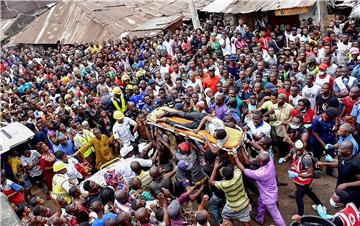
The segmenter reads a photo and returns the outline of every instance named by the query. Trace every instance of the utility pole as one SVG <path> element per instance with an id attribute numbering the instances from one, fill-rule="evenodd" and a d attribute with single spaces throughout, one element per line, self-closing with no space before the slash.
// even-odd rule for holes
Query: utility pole
<path id="1" fill-rule="evenodd" d="M 188 3 L 191 16 L 193 25 L 195 29 L 200 28 L 201 28 L 200 23 L 197 12 L 194 0 L 188 0 Z"/>
<path id="2" fill-rule="evenodd" d="M 318 23 L 320 27 L 320 32 L 324 34 L 325 33 L 326 33 L 327 24 L 327 20 L 328 12 L 327 5 L 328 1 L 321 0 L 317 0 L 317 5 L 318 19 Z"/>

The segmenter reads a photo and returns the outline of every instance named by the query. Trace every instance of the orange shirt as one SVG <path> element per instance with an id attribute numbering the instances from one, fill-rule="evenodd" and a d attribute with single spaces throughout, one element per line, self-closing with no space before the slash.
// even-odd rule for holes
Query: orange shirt
<path id="1" fill-rule="evenodd" d="M 203 87 L 204 89 L 209 88 L 211 89 L 213 93 L 216 93 L 217 91 L 217 84 L 220 82 L 221 78 L 220 76 L 215 76 L 212 78 L 209 76 L 208 76 L 204 78 L 202 82 L 203 83 Z"/>

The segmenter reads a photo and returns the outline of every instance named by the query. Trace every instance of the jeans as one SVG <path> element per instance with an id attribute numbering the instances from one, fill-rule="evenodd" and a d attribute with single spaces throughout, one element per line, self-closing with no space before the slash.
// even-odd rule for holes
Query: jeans
<path id="1" fill-rule="evenodd" d="M 213 193 L 209 201 L 210 212 L 211 214 L 214 218 L 216 225 L 217 226 L 219 226 L 222 219 L 221 213 L 221 209 L 223 208 L 225 204 L 225 200 L 221 198 L 220 198 Z"/>
<path id="2" fill-rule="evenodd" d="M 265 215 L 265 211 L 267 210 L 273 219 L 276 225 L 279 226 L 286 226 L 286 225 L 276 204 L 277 203 L 270 204 L 266 204 L 262 202 L 261 198 L 259 198 L 258 201 L 258 206 L 257 210 L 258 212 L 256 218 L 256 220 L 260 222 L 264 222 Z"/>
<path id="3" fill-rule="evenodd" d="M 164 115 L 164 117 L 176 117 L 192 120 L 192 122 L 187 123 L 183 124 L 181 123 L 177 123 L 170 121 L 166 122 L 173 126 L 180 125 L 187 128 L 191 129 L 195 129 L 199 126 L 201 121 L 206 115 L 205 113 L 191 112 L 166 112 Z"/>
<path id="4" fill-rule="evenodd" d="M 321 202 L 315 193 L 311 190 L 310 185 L 301 185 L 295 184 L 295 185 L 297 189 L 295 193 L 296 202 L 298 207 L 298 213 L 300 216 L 304 215 L 304 203 L 303 198 L 305 195 L 305 194 L 310 198 L 311 198 L 316 205 L 322 204 Z"/>

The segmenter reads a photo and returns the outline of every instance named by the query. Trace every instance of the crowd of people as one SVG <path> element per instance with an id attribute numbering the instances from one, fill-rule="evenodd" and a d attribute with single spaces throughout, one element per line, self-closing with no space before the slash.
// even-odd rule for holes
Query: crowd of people
<path id="1" fill-rule="evenodd" d="M 174 32 L 160 32 L 157 36 L 143 38 L 127 37 L 117 40 L 68 45 L 58 43 L 56 47 L 40 48 L 2 48 L 0 65 L 1 77 L 1 125 L 5 126 L 13 122 L 21 122 L 34 132 L 33 140 L 2 155 L 1 190 L 7 197 L 23 225 L 174 225 L 235 225 L 240 222 L 245 226 L 254 222 L 264 224 L 266 210 L 276 226 L 285 226 L 288 221 L 280 210 L 278 189 L 286 180 L 278 178 L 278 164 L 287 164 L 289 180 L 294 192 L 285 198 L 296 201 L 298 215 L 317 213 L 305 211 L 304 196 L 308 195 L 315 204 L 311 207 L 339 226 L 360 225 L 359 213 L 360 197 L 360 159 L 359 155 L 360 125 L 360 98 L 359 85 L 360 77 L 359 34 L 352 19 L 341 21 L 338 16 L 328 26 L 324 34 L 309 18 L 297 26 L 268 24 L 260 19 L 252 30 L 246 21 L 224 21 L 208 17 L 199 30 L 185 24 Z M 184 126 L 196 134 L 205 129 L 217 142 L 212 142 L 207 136 L 200 142 L 148 123 L 147 116 L 163 106 L 176 109 L 177 113 L 167 112 L 156 120 L 177 127 L 168 120 L 172 115 L 192 120 Z M 322 200 L 317 193 L 329 188 L 313 189 L 311 185 L 314 180 L 322 180 L 325 174 L 337 178 L 331 180 L 336 186 L 332 197 Z M 225 144 L 231 138 L 227 126 L 245 133 L 239 148 L 225 151 Z M 104 172 L 105 185 L 95 180 L 91 180 L 91 176 L 118 161 L 123 161 L 115 169 Z M 329 217 L 325 204 L 336 209 L 334 216 Z"/>

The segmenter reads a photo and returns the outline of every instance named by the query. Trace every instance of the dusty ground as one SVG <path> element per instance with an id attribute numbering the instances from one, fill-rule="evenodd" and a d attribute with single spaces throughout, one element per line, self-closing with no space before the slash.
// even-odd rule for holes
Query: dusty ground
<path id="1" fill-rule="evenodd" d="M 288 177 L 287 171 L 290 167 L 289 163 L 282 165 L 277 165 L 276 168 L 280 182 L 288 183 L 288 186 L 279 186 L 279 208 L 282 215 L 286 223 L 286 225 L 290 225 L 291 221 L 291 216 L 297 213 L 297 207 L 295 199 L 289 198 L 287 195 L 295 191 L 295 187 Z M 329 213 L 333 214 L 336 211 L 329 205 L 329 200 L 335 190 L 336 179 L 325 174 L 325 169 L 323 169 L 323 176 L 319 179 L 314 179 L 312 184 L 313 190 L 317 195 L 321 201 L 327 208 Z M 315 211 L 314 212 L 310 206 L 314 204 L 309 197 L 305 196 L 304 200 L 305 210 L 305 215 L 318 215 Z M 269 215 L 266 215 L 265 225 L 270 225 L 274 223 Z M 252 222 L 251 225 L 259 225 L 255 222 Z"/>

